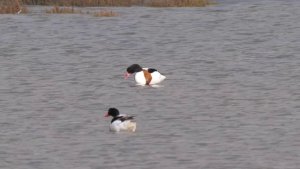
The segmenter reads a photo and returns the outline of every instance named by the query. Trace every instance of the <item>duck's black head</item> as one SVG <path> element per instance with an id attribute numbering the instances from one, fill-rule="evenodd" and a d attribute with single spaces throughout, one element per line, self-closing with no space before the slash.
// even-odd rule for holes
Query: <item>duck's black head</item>
<path id="1" fill-rule="evenodd" d="M 127 68 L 127 72 L 130 74 L 131 74 L 142 71 L 142 67 L 140 65 L 136 64 L 133 64 Z"/>
<path id="2" fill-rule="evenodd" d="M 119 115 L 119 113 L 118 109 L 114 108 L 109 108 L 109 109 L 106 115 L 104 116 L 106 117 L 110 116 L 115 117 Z"/>

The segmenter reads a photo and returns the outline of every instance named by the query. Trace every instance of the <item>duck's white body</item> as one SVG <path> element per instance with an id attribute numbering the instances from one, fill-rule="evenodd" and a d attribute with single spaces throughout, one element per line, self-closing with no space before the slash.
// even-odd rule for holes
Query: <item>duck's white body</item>
<path id="1" fill-rule="evenodd" d="M 114 121 L 113 123 L 111 123 L 110 127 L 110 131 L 116 132 L 125 131 L 135 132 L 136 128 L 136 124 L 135 122 L 127 121 L 122 122 L 119 120 Z"/>
<path id="2" fill-rule="evenodd" d="M 152 78 L 149 84 L 150 85 L 152 85 L 157 84 L 163 81 L 166 77 L 159 72 L 157 71 L 153 71 L 155 72 L 150 73 Z M 139 71 L 141 72 L 137 72 L 135 75 L 135 80 L 137 84 L 142 85 L 146 85 L 146 80 L 145 75 L 143 71 Z M 143 68 L 143 70 L 148 70 L 148 68 Z"/>
<path id="3" fill-rule="evenodd" d="M 127 120 L 123 121 L 119 120 L 117 120 L 113 121 L 110 125 L 110 131 L 118 132 L 122 131 L 126 131 L 135 132 L 136 128 L 136 122 L 132 122 L 131 120 Z M 120 115 L 117 117 L 126 117 L 126 115 Z"/>

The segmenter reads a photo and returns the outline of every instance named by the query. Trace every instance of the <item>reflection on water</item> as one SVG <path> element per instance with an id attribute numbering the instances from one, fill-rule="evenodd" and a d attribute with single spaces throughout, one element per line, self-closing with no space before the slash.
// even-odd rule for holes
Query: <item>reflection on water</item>
<path id="1" fill-rule="evenodd" d="M 249 168 L 295 169 L 299 168 L 300 95 L 299 22 L 299 1 L 265 1 L 226 2 L 206 8 L 113 8 L 121 16 L 110 18 L 98 18 L 87 15 L 53 15 L 45 14 L 42 7 L 30 7 L 32 13 L 27 15 L 0 15 L 0 72 L 0 108 L 0 168 L 20 168 L 24 169 L 41 168 L 76 168 L 80 169 L 87 168 L 95 169 L 110 168 L 150 169 L 157 168 L 198 168 L 215 169 Z M 122 76 L 128 66 L 136 62 L 146 67 L 154 67 L 168 77 L 160 86 L 155 88 L 136 86 L 133 79 L 124 80 Z M 136 133 L 122 133 L 116 134 L 109 132 L 109 120 L 102 118 L 109 107 L 117 107 L 121 112 L 136 115 L 138 126 Z"/>

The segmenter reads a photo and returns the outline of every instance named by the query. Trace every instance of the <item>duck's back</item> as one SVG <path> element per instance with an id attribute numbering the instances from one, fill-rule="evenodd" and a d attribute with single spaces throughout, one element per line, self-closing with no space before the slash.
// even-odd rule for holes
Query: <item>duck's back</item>
<path id="1" fill-rule="evenodd" d="M 150 83 L 150 85 L 159 83 L 163 81 L 166 77 L 158 72 L 159 71 L 154 71 L 156 72 L 151 73 L 152 79 Z"/>
<path id="2" fill-rule="evenodd" d="M 143 68 L 143 71 L 138 72 L 135 75 L 135 79 L 136 83 L 143 85 L 147 84 L 148 79 L 151 82 L 149 83 L 148 84 L 150 84 L 151 85 L 159 83 L 163 81 L 166 77 L 159 72 L 155 69 L 153 69 Z M 145 77 L 145 73 L 144 71 L 147 71 L 147 78 Z M 150 72 L 148 72 L 149 69 Z M 149 76 L 151 77 L 148 77 Z"/>

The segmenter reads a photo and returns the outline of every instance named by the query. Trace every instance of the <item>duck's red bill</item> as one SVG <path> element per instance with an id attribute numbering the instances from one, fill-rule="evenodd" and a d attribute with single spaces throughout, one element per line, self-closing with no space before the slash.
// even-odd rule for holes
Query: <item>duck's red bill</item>
<path id="1" fill-rule="evenodd" d="M 104 116 L 104 117 L 108 117 L 109 116 L 108 111 Z"/>
<path id="2" fill-rule="evenodd" d="M 129 78 L 131 74 L 127 72 L 125 72 L 124 75 L 124 79 L 128 79 Z"/>

